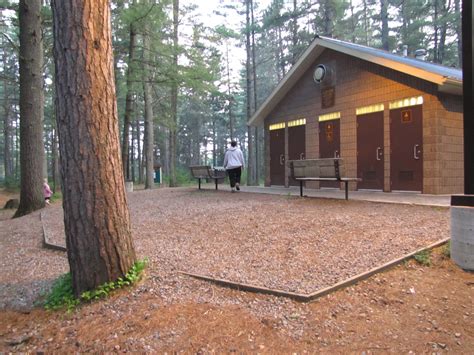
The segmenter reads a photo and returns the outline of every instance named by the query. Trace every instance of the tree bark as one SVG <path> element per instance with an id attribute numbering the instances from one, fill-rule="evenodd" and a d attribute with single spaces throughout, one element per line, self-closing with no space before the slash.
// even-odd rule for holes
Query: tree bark
<path id="1" fill-rule="evenodd" d="M 143 177 L 142 162 L 142 157 L 141 132 L 140 117 L 137 113 L 135 125 L 135 132 L 136 148 L 137 152 L 136 157 L 137 155 L 136 162 L 136 166 L 138 174 L 138 181 L 141 185 L 144 181 Z"/>
<path id="2" fill-rule="evenodd" d="M 56 108 L 59 133 L 61 168 L 63 183 L 63 204 L 67 251 L 73 283 L 74 294 L 78 296 L 84 291 L 97 288 L 101 284 L 123 277 L 130 269 L 136 259 L 132 240 L 120 150 L 112 49 L 110 11 L 108 0 L 53 0 L 54 50 L 56 77 Z"/>
<path id="3" fill-rule="evenodd" d="M 439 18 L 438 14 L 439 12 L 439 0 L 435 0 L 433 1 L 434 11 L 434 16 L 433 20 L 434 34 L 433 33 L 434 39 L 433 38 L 434 44 L 434 56 L 433 61 L 436 63 L 440 63 L 439 58 L 438 60 L 439 52 L 439 39 L 438 41 L 439 35 L 439 22 L 438 24 Z"/>
<path id="4" fill-rule="evenodd" d="M 251 26 L 250 21 L 250 0 L 246 0 L 246 108 L 247 120 L 249 120 L 251 116 L 251 100 L 252 102 L 251 93 L 252 90 L 251 85 L 251 52 L 250 29 Z M 247 185 L 253 185 L 254 165 L 254 153 L 253 134 L 254 128 L 248 125 L 248 158 L 247 165 L 248 163 L 247 178 Z"/>
<path id="5" fill-rule="evenodd" d="M 7 69 L 8 65 L 7 58 L 7 53 L 4 41 L 2 38 L 3 49 L 3 71 L 4 75 L 3 86 L 3 111 L 4 117 L 3 126 L 4 140 L 3 155 L 4 161 L 5 183 L 6 186 L 13 182 L 14 178 L 14 172 L 12 154 L 12 144 L 13 140 L 12 137 L 13 131 L 10 118 L 12 109 L 9 94 L 9 87 L 7 79 Z"/>
<path id="6" fill-rule="evenodd" d="M 462 30 L 461 11 L 460 0 L 454 0 L 455 14 L 455 30 L 457 38 L 457 47 L 458 61 L 458 65 L 461 69 L 462 67 L 462 55 L 463 57 L 462 50 Z"/>
<path id="7" fill-rule="evenodd" d="M 364 25 L 365 43 L 364 43 L 367 47 L 369 44 L 369 19 L 368 10 L 369 12 L 367 1 L 369 0 L 362 0 L 363 2 L 363 19 Z"/>
<path id="8" fill-rule="evenodd" d="M 58 139 L 58 135 L 57 128 L 53 129 L 52 151 L 52 159 L 53 181 L 53 191 L 56 192 L 61 190 L 61 186 L 60 167 L 59 160 Z"/>
<path id="9" fill-rule="evenodd" d="M 293 0 L 293 9 L 291 22 L 292 54 L 292 58 L 291 63 L 293 66 L 296 62 L 298 58 L 299 52 L 299 50 L 297 54 L 298 38 L 298 13 L 297 0 Z M 279 47 L 282 48 L 281 37 L 281 30 L 282 29 L 278 28 L 279 42 Z M 285 75 L 285 71 L 283 66 L 283 76 Z"/>
<path id="10" fill-rule="evenodd" d="M 381 33 L 382 49 L 389 51 L 389 43 L 388 39 L 389 35 L 388 18 L 388 0 L 380 0 L 381 10 Z"/>
<path id="11" fill-rule="evenodd" d="M 334 28 L 335 16 L 335 6 L 332 0 L 325 0 L 323 3 L 324 8 L 323 9 L 323 35 L 330 37 L 333 37 Z"/>
<path id="12" fill-rule="evenodd" d="M 43 44 L 41 26 L 41 0 L 21 0 L 19 4 L 20 39 L 20 140 L 20 153 L 21 187 L 19 207 L 13 218 L 22 216 L 44 207 L 45 203 L 42 188 L 44 154 L 43 135 L 43 121 L 44 117 L 43 106 L 44 101 L 42 68 L 43 64 Z"/>
<path id="13" fill-rule="evenodd" d="M 233 97 L 231 89 L 230 69 L 229 54 L 228 42 L 226 39 L 226 67 L 227 83 L 227 87 L 229 104 L 228 108 L 229 120 L 229 129 L 230 137 L 231 141 L 234 140 L 234 127 L 233 106 Z"/>
<path id="14" fill-rule="evenodd" d="M 177 185 L 176 173 L 177 151 L 177 140 L 178 118 L 177 105 L 178 107 L 178 67 L 178 41 L 179 7 L 179 0 L 173 0 L 173 59 L 172 70 L 173 74 L 171 88 L 171 123 L 169 139 L 169 155 L 170 161 L 169 165 L 170 173 L 170 187 L 176 187 Z"/>
<path id="15" fill-rule="evenodd" d="M 127 89 L 124 118 L 122 138 L 122 162 L 125 179 L 129 180 L 130 178 L 129 145 L 131 121 L 134 113 L 134 106 L 135 94 L 133 90 L 133 85 L 134 67 L 136 58 L 136 47 L 137 35 L 133 21 L 130 25 L 130 33 L 129 54 L 127 72 L 127 79 L 126 83 Z"/>
<path id="16" fill-rule="evenodd" d="M 258 107 L 257 94 L 257 85 L 256 62 L 256 56 L 255 33 L 254 8 L 253 0 L 250 1 L 251 19 L 251 23 L 252 57 L 252 66 L 253 88 L 253 93 L 254 113 L 256 112 Z M 256 127 L 254 131 L 255 142 L 254 149 L 255 154 L 254 161 L 254 171 L 253 184 L 258 185 L 259 183 L 259 147 L 258 128 Z"/>
<path id="17" fill-rule="evenodd" d="M 152 100 L 152 88 L 151 84 L 152 76 L 150 62 L 151 58 L 150 39 L 148 31 L 148 26 L 146 26 L 143 38 L 144 78 L 143 82 L 144 98 L 145 122 L 144 134 L 145 136 L 144 142 L 145 140 L 144 152 L 146 169 L 145 184 L 145 189 L 154 189 L 154 119 Z"/>

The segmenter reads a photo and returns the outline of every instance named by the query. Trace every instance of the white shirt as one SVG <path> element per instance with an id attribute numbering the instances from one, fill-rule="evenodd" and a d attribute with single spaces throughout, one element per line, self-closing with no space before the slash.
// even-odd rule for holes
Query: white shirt
<path id="1" fill-rule="evenodd" d="M 244 160 L 242 151 L 239 148 L 235 147 L 231 147 L 226 151 L 223 165 L 226 170 L 228 170 L 244 166 Z"/>

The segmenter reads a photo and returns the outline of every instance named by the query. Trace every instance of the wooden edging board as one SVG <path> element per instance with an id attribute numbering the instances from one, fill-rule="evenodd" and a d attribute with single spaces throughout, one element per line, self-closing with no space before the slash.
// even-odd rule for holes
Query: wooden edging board
<path id="1" fill-rule="evenodd" d="M 42 227 L 43 237 L 43 247 L 47 249 L 63 251 L 67 251 L 66 247 L 58 245 L 55 244 L 50 242 L 47 234 L 46 229 L 43 222 L 43 212 L 41 212 L 40 215 L 40 219 Z"/>
<path id="2" fill-rule="evenodd" d="M 448 242 L 451 238 L 445 238 L 430 245 L 422 248 L 386 263 L 380 266 L 367 271 L 328 287 L 321 289 L 309 294 L 304 294 L 273 289 L 258 286 L 249 284 L 235 282 L 228 280 L 216 278 L 198 274 L 190 273 L 183 271 L 177 271 L 180 273 L 195 278 L 211 282 L 234 289 L 252 292 L 256 293 L 269 294 L 276 296 L 289 298 L 304 302 L 308 302 L 343 288 L 347 287 L 394 266 L 406 260 L 423 251 L 429 250 L 440 246 Z"/>

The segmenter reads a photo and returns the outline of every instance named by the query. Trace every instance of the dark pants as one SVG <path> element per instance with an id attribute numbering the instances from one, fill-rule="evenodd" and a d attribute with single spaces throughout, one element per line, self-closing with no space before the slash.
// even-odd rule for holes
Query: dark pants
<path id="1" fill-rule="evenodd" d="M 227 172 L 229 176 L 230 184 L 231 188 L 235 187 L 236 183 L 239 183 L 240 185 L 241 175 L 241 171 L 242 171 L 241 167 L 236 168 L 227 170 Z"/>

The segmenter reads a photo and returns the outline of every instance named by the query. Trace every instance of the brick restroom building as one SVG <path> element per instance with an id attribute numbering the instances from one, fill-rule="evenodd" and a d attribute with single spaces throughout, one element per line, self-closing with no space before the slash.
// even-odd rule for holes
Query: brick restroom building
<path id="1" fill-rule="evenodd" d="M 429 194 L 446 194 L 463 193 L 463 138 L 462 71 L 360 45 L 318 36 L 247 123 L 255 126 L 263 124 L 265 129 L 265 185 L 292 185 L 287 160 L 338 157 L 343 158 L 347 177 L 361 177 L 363 182 L 351 183 L 350 190 L 363 189 L 386 191 L 411 191 Z M 340 187 L 331 183 L 308 182 L 307 187 Z"/>

